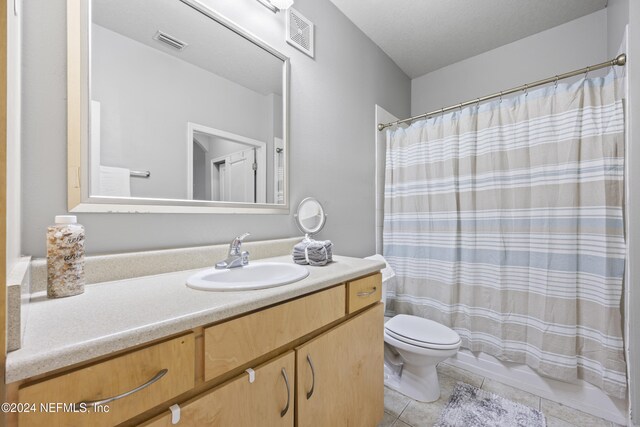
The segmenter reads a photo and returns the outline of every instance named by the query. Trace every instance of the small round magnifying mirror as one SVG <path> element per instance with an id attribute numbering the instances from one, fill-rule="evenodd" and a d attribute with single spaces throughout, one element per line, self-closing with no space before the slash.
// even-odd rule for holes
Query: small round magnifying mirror
<path id="1" fill-rule="evenodd" d="M 302 200 L 299 205 L 296 214 L 294 214 L 298 228 L 308 236 L 316 234 L 324 227 L 326 220 L 326 215 L 322 206 L 318 200 L 312 197 L 309 197 Z"/>

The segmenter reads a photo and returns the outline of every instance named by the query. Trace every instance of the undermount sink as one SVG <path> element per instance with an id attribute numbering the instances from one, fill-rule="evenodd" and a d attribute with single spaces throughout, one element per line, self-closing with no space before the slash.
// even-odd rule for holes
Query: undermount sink
<path id="1" fill-rule="evenodd" d="M 212 291 L 234 291 L 264 289 L 289 284 L 304 279 L 309 275 L 309 271 L 304 267 L 296 264 L 292 264 L 275 262 L 255 262 L 242 267 L 227 269 L 217 269 L 213 268 L 201 271 L 191 276 L 187 280 L 187 286 L 194 289 Z"/>

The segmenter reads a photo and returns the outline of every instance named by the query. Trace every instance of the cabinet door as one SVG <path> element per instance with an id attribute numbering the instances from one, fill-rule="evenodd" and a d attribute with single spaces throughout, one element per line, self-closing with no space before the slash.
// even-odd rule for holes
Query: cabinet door
<path id="1" fill-rule="evenodd" d="M 178 426 L 192 426 L 196 427 L 215 426 L 253 427 L 257 426 L 272 427 L 294 427 L 294 384 L 295 362 L 294 351 L 290 352 L 271 360 L 255 369 L 255 378 L 252 384 L 249 380 L 249 375 L 245 373 L 234 379 L 198 396 L 184 404 L 180 404 L 181 416 Z M 143 425 L 147 427 L 172 427 L 171 414 L 167 412 Z"/>
<path id="2" fill-rule="evenodd" d="M 379 303 L 371 308 L 313 340 L 296 349 L 296 401 L 297 427 L 333 426 L 351 426 L 374 427 L 380 422 L 383 416 L 383 305 Z"/>

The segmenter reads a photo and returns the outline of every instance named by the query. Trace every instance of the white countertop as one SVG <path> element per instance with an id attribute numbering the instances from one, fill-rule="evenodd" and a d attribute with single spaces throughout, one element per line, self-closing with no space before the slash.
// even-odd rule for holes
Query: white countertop
<path id="1" fill-rule="evenodd" d="M 214 292 L 189 289 L 185 284 L 187 277 L 201 269 L 175 272 L 95 284 L 87 286 L 84 294 L 63 299 L 47 299 L 46 292 L 34 293 L 31 300 L 22 346 L 19 350 L 8 353 L 6 363 L 6 382 L 10 383 L 85 361 L 221 320 L 302 295 L 381 270 L 384 266 L 383 262 L 334 255 L 334 262 L 324 267 L 305 266 L 311 271 L 307 278 L 291 284 L 268 289 L 237 292 Z M 272 261 L 292 263 L 291 255 L 253 261 L 253 262 Z"/>

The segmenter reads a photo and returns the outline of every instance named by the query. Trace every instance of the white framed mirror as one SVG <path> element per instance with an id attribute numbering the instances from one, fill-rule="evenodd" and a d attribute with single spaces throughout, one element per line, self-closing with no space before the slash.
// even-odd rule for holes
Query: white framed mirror
<path id="1" fill-rule="evenodd" d="M 288 119 L 289 59 L 259 39 L 195 0 L 68 0 L 68 207 L 71 212 L 262 213 L 288 213 Z"/>

